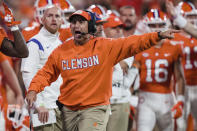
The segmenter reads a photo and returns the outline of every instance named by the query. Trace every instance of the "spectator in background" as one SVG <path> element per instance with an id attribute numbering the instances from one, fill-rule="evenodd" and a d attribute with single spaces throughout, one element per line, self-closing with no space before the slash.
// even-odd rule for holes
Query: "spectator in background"
<path id="1" fill-rule="evenodd" d="M 118 9 L 124 6 L 132 6 L 136 11 L 136 13 L 139 17 L 141 15 L 141 11 L 143 6 L 142 7 L 143 3 L 144 0 L 114 0 L 113 3 Z"/>
<path id="2" fill-rule="evenodd" d="M 92 12 L 96 13 L 96 30 L 97 30 L 95 34 L 93 34 L 97 37 L 105 37 L 105 34 L 103 28 L 103 24 L 106 23 L 106 16 L 107 18 L 106 13 L 106 9 L 100 5 L 92 5 L 86 9 Z"/>
<path id="3" fill-rule="evenodd" d="M 2 84 L 4 83 L 8 84 L 11 89 L 14 93 L 14 97 L 16 101 L 15 101 L 16 103 L 15 104 L 21 107 L 22 107 L 24 102 L 21 89 L 20 88 L 17 78 L 13 69 L 9 63 L 9 62 L 6 57 L 2 54 L 0 52 L 0 66 L 1 76 L 0 74 L 1 79 L 0 84 L 0 130 L 3 131 L 7 129 L 5 128 L 11 128 L 9 127 L 6 127 L 7 113 L 7 108 L 6 108 L 8 104 L 7 102 L 6 87 Z M 5 81 L 2 81 L 3 80 Z M 12 128 L 12 125 L 11 127 Z"/>
<path id="4" fill-rule="evenodd" d="M 78 10 L 81 9 L 85 9 L 85 8 L 90 6 L 96 3 L 93 3 L 96 1 L 90 0 L 70 0 L 71 4 Z"/>
<path id="5" fill-rule="evenodd" d="M 136 29 L 136 24 L 138 20 L 138 17 L 137 17 L 135 8 L 132 6 L 122 6 L 119 11 L 120 13 L 120 17 L 122 21 L 124 26 L 123 27 L 123 33 L 125 37 L 131 35 L 133 35 Z M 138 78 L 138 74 L 137 72 L 138 70 L 133 66 L 132 65 L 132 64 L 134 57 L 131 57 L 127 59 L 126 60 L 128 64 L 128 67 L 131 67 L 128 69 L 128 73 L 124 76 L 126 78 L 124 79 L 129 78 L 131 83 L 132 86 L 133 83 L 131 81 L 134 81 L 131 79 Z M 133 126 L 134 120 L 129 119 L 129 128 L 132 128 Z M 133 118 L 135 114 L 134 115 L 134 110 L 130 110 L 130 114 Z M 131 109 L 135 109 L 134 108 L 131 104 Z M 133 97 L 135 97 L 134 95 Z"/>
<path id="6" fill-rule="evenodd" d="M 184 14 L 180 14 L 184 12 L 184 8 L 177 7 L 177 8 L 173 6 L 173 3 L 172 2 L 168 0 L 166 6 L 167 4 L 167 9 L 170 15 L 171 15 L 175 25 L 182 29 L 186 32 L 193 36 L 193 37 L 197 38 L 197 22 L 193 22 L 196 21 L 197 17 L 197 10 L 193 4 L 189 2 L 188 1 L 188 5 L 185 4 L 187 3 L 184 3 L 184 2 L 179 4 L 180 7 L 182 5 L 180 4 L 184 4 L 186 8 L 187 7 L 190 9 L 186 11 L 187 14 L 183 16 L 182 15 Z"/>
<path id="7" fill-rule="evenodd" d="M 127 62 L 123 60 L 121 61 L 113 67 L 112 86 L 112 97 L 110 98 L 110 102 L 112 113 L 109 117 L 109 120 L 107 126 L 107 131 L 127 131 L 128 126 L 129 114 L 130 110 L 129 105 L 129 99 L 131 95 L 130 93 L 130 89 L 124 86 L 124 81 L 123 83 L 124 77 L 124 73 L 128 72 L 128 68 L 130 63 L 127 63 Z M 122 28 L 123 24 L 118 16 L 109 16 L 107 19 L 107 23 L 104 24 L 104 30 L 107 38 L 119 38 L 123 37 L 123 33 Z"/>
<path id="8" fill-rule="evenodd" d="M 131 6 L 123 6 L 122 8 L 121 6 L 119 13 L 120 11 L 120 18 L 122 21 L 124 25 L 123 28 L 123 33 L 125 37 L 126 37 L 133 34 L 135 30 L 135 28 L 137 21 L 137 17 L 136 15 L 135 8 Z"/>

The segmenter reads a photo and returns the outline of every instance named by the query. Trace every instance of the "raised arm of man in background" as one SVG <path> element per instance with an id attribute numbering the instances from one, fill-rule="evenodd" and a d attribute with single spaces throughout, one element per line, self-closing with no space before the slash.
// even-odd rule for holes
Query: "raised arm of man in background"
<path id="1" fill-rule="evenodd" d="M 168 11 L 170 15 L 172 15 L 174 23 L 180 28 L 184 30 L 184 31 L 188 33 L 194 37 L 197 38 L 197 30 L 194 26 L 194 25 L 187 21 L 187 19 L 182 16 L 178 10 L 178 9 L 175 8 L 172 2 L 167 0 L 166 4 L 167 10 Z"/>
<path id="2" fill-rule="evenodd" d="M 1 11 L 0 14 L 0 16 L 6 25 L 7 26 L 9 27 L 13 34 L 14 38 L 14 42 L 8 39 L 6 34 L 2 32 L 0 32 L 0 51 L 6 55 L 13 57 L 16 57 L 23 58 L 28 56 L 28 50 L 26 46 L 26 43 L 17 25 L 21 23 L 18 21 L 14 21 L 14 17 L 12 13 L 11 9 L 9 9 L 5 3 L 1 4 L 3 5 L 5 11 L 4 15 Z"/>

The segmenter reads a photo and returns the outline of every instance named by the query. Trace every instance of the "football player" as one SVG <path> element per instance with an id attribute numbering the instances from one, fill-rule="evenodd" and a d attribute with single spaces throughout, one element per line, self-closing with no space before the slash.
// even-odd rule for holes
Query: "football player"
<path id="1" fill-rule="evenodd" d="M 181 46 L 183 55 L 182 64 L 186 81 L 186 115 L 186 119 L 188 119 L 188 116 L 190 112 L 194 118 L 195 124 L 197 121 L 197 103 L 196 105 L 197 99 L 197 95 L 196 97 L 197 89 L 197 81 L 195 81 L 197 78 L 196 74 L 197 72 L 197 66 L 196 62 L 197 52 L 197 40 L 187 33 L 183 32 L 175 35 L 175 39 L 171 42 L 174 44 L 177 44 Z M 189 2 L 182 2 L 178 4 L 177 8 L 181 9 L 180 10 L 180 14 L 191 24 L 196 28 L 197 28 L 197 10 L 193 4 Z M 194 125 L 197 126 L 197 124 Z M 197 127 L 195 127 L 196 128 L 197 130 Z"/>
<path id="2" fill-rule="evenodd" d="M 184 91 L 184 79 L 180 65 L 181 49 L 177 46 L 172 45 L 168 40 L 162 40 L 155 46 L 135 56 L 135 60 L 134 64 L 139 68 L 140 74 L 140 85 L 138 106 L 137 127 L 137 131 L 152 131 L 156 123 L 161 131 L 173 131 L 173 118 L 177 118 L 182 115 L 182 111 L 184 99 L 183 95 Z M 150 31 L 163 31 L 168 29 L 170 25 L 168 17 L 161 10 L 153 9 L 149 12 L 148 12 L 144 18 L 144 23 L 149 27 Z M 171 76 L 174 74 L 179 88 L 178 93 L 179 95 L 176 101 L 173 91 L 170 87 Z"/>

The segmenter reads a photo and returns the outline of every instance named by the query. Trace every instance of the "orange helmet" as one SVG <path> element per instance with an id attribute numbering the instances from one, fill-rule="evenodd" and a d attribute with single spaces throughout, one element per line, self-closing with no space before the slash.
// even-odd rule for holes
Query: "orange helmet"
<path id="1" fill-rule="evenodd" d="M 120 17 L 120 15 L 118 11 L 114 10 L 107 10 L 107 15 L 110 16 Z"/>
<path id="2" fill-rule="evenodd" d="M 49 6 L 54 5 L 58 5 L 61 9 L 62 14 L 65 15 L 67 13 L 71 13 L 75 12 L 75 8 L 71 5 L 70 1 L 66 0 L 36 0 L 35 4 L 36 12 L 36 18 L 41 24 L 41 19 L 44 13 L 44 12 Z M 64 17 L 63 18 L 64 20 Z"/>
<path id="3" fill-rule="evenodd" d="M 114 28 L 112 27 L 122 26 L 123 24 L 119 17 L 115 16 L 109 16 L 107 19 L 107 23 L 104 24 L 104 28 L 109 28 L 107 27 Z"/>
<path id="4" fill-rule="evenodd" d="M 44 12 L 49 6 L 57 4 L 56 5 L 60 4 L 59 3 L 59 1 L 57 0 L 36 0 L 35 4 L 36 12 L 35 16 L 39 23 L 40 22 L 41 24 L 41 19 L 44 13 Z"/>
<path id="5" fill-rule="evenodd" d="M 60 6 L 63 16 L 64 23 L 67 23 L 68 21 L 69 16 L 76 11 L 76 10 L 72 4 L 71 4 L 69 0 L 59 0 L 60 4 Z"/>
<path id="6" fill-rule="evenodd" d="M 190 22 L 196 26 L 197 28 L 197 10 L 194 5 L 190 2 L 180 2 L 177 7 L 182 15 Z"/>
<path id="7" fill-rule="evenodd" d="M 94 14 L 95 12 L 97 16 L 98 14 L 98 16 L 100 19 L 101 20 L 97 20 L 96 23 L 105 22 L 106 22 L 106 9 L 100 5 L 92 5 L 86 10 L 93 12 Z"/>
<path id="8" fill-rule="evenodd" d="M 143 21 L 144 21 L 145 24 L 149 27 L 151 32 L 163 31 L 168 29 L 170 25 L 170 21 L 166 14 L 163 12 L 157 9 L 151 9 L 145 16 Z"/>
<path id="9" fill-rule="evenodd" d="M 86 10 L 88 10 L 97 14 L 101 17 L 105 16 L 106 14 L 106 9 L 104 8 L 100 5 L 92 5 Z"/>
<path id="10" fill-rule="evenodd" d="M 76 11 L 76 10 L 72 4 L 71 4 L 69 0 L 59 0 L 60 6 L 61 9 L 63 13 L 72 13 Z"/>

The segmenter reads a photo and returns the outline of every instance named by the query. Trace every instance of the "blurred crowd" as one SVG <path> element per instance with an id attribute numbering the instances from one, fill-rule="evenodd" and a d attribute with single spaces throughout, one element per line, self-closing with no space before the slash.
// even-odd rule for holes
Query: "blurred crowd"
<path id="1" fill-rule="evenodd" d="M 150 9 L 155 8 L 160 9 L 165 12 L 166 11 L 165 4 L 165 0 L 70 0 L 71 4 L 78 10 L 79 9 L 85 9 L 91 5 L 96 4 L 102 5 L 103 6 L 107 9 L 115 10 L 119 10 L 119 9 L 121 6 L 130 5 L 134 7 L 136 11 L 136 13 L 139 17 L 139 18 L 145 15 Z M 28 21 L 31 21 L 34 17 L 34 13 L 35 9 L 34 4 L 35 0 L 5 0 L 5 1 L 8 5 L 8 6 L 12 8 L 16 18 L 22 20 L 22 23 L 21 28 L 25 27 L 27 25 Z M 181 0 L 173 0 L 173 2 L 176 6 Z"/>

